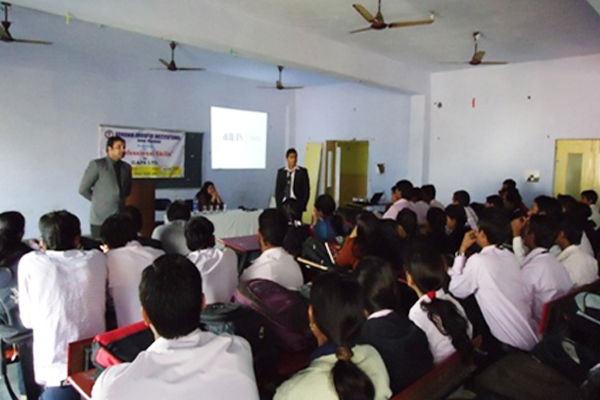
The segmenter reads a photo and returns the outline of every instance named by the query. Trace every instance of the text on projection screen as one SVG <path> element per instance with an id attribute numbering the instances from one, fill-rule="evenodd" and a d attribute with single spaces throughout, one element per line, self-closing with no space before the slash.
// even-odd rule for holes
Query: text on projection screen
<path id="1" fill-rule="evenodd" d="M 218 107 L 211 107 L 211 169 L 266 169 L 267 113 Z"/>

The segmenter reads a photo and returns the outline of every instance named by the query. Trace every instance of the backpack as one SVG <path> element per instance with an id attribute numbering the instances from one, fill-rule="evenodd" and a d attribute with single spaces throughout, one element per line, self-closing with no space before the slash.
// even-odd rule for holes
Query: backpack
<path id="1" fill-rule="evenodd" d="M 323 242 L 313 237 L 309 237 L 309 238 L 305 240 L 302 246 L 301 258 L 308 259 L 306 260 L 312 261 L 318 264 L 330 267 L 334 265 L 325 246 Z"/>
<path id="2" fill-rule="evenodd" d="M 92 363 L 100 372 L 106 368 L 120 363 L 133 361 L 139 353 L 147 349 L 155 340 L 150 328 L 141 321 L 136 323 L 103 333 L 96 335 L 93 340 L 92 345 Z"/>
<path id="3" fill-rule="evenodd" d="M 252 352 L 255 372 L 258 375 L 275 365 L 278 354 L 277 348 L 272 343 L 274 336 L 263 316 L 252 309 L 235 303 L 214 303 L 206 306 L 201 315 L 201 321 L 202 329 L 217 334 L 227 333 L 241 336 L 249 342 Z"/>
<path id="4" fill-rule="evenodd" d="M 315 340 L 309 328 L 308 317 L 308 300 L 296 291 L 290 290 L 270 280 L 256 279 L 241 283 L 234 295 L 235 301 L 252 309 L 264 317 L 276 337 L 277 343 L 282 349 L 290 351 L 301 351 L 316 346 Z"/>

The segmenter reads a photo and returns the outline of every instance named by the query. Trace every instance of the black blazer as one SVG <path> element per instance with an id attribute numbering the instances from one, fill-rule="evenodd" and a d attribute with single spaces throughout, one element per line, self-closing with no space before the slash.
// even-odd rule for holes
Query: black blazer
<path id="1" fill-rule="evenodd" d="M 386 366 L 390 379 L 390 386 L 393 394 L 397 394 L 433 368 L 433 357 L 430 351 L 428 341 L 424 332 L 405 316 L 393 312 L 383 317 L 370 319 L 363 324 L 357 344 L 368 344 L 373 346 L 380 354 Z"/>
<path id="2" fill-rule="evenodd" d="M 296 197 L 297 205 L 297 210 L 301 212 L 305 211 L 309 196 L 309 190 L 310 192 L 308 173 L 305 167 L 298 167 L 295 173 L 293 191 Z M 286 168 L 279 168 L 277 175 L 275 193 L 277 207 L 281 207 L 285 194 L 285 189 L 287 176 L 287 172 Z"/>

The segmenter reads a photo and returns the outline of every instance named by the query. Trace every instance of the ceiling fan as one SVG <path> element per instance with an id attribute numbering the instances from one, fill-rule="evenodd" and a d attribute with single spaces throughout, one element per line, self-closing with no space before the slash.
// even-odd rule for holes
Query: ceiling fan
<path id="1" fill-rule="evenodd" d="M 37 40 L 21 39 L 17 39 L 12 36 L 9 30 L 12 23 L 8 19 L 8 10 L 11 6 L 11 4 L 7 2 L 0 3 L 4 13 L 4 20 L 1 21 L 0 32 L 0 41 L 11 43 L 23 43 L 34 44 L 51 45 L 52 42 Z"/>
<path id="2" fill-rule="evenodd" d="M 354 33 L 372 30 L 382 30 L 388 28 L 397 28 L 421 25 L 425 25 L 432 24 L 435 20 L 435 13 L 431 10 L 429 19 L 386 23 L 381 12 L 381 0 L 378 0 L 378 6 L 376 15 L 374 16 L 362 5 L 356 3 L 352 5 L 357 12 L 368 22 L 372 25 L 368 27 L 354 30 L 349 33 Z"/>
<path id="3" fill-rule="evenodd" d="M 152 68 L 152 70 L 166 70 L 174 72 L 177 71 L 204 71 L 206 68 L 194 67 L 178 67 L 174 60 L 174 52 L 177 46 L 177 42 L 171 41 L 169 45 L 171 50 L 171 58 L 170 63 L 159 57 L 159 62 L 164 65 L 164 68 Z"/>
<path id="4" fill-rule="evenodd" d="M 275 86 L 259 86 L 259 88 L 264 89 L 290 90 L 301 89 L 304 87 L 302 86 L 287 86 L 283 85 L 282 80 L 282 72 L 284 68 L 281 64 L 277 66 L 279 73 L 278 79 L 275 83 Z"/>
<path id="5" fill-rule="evenodd" d="M 502 61 L 482 61 L 486 53 L 485 51 L 478 50 L 478 42 L 481 37 L 481 33 L 477 31 L 473 33 L 474 45 L 474 51 L 471 60 L 464 62 L 459 63 L 466 63 L 474 66 L 481 65 L 501 65 L 508 64 L 508 62 Z"/>

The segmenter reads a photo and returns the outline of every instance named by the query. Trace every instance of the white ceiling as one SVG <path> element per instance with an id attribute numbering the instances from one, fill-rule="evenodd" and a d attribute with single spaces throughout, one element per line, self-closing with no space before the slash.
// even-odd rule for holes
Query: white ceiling
<path id="1" fill-rule="evenodd" d="M 361 81 L 413 92 L 422 92 L 430 72 L 470 67 L 445 62 L 467 60 L 472 54 L 472 31 L 482 31 L 480 49 L 487 51 L 486 59 L 519 62 L 551 59 L 600 53 L 600 14 L 585 0 L 383 0 L 382 11 L 387 21 L 426 18 L 430 9 L 439 16 L 433 25 L 352 34 L 346 32 L 368 25 L 352 7 L 352 0 L 171 0 L 17 0 L 13 3 L 63 16 L 71 12 L 73 18 L 127 30 L 151 36 L 177 40 L 190 45 L 180 49 L 181 63 L 189 61 L 219 72 L 261 80 L 271 80 L 275 73 L 273 64 L 280 63 L 298 68 L 289 70 L 288 84 L 316 84 L 332 82 L 320 74 Z M 376 0 L 358 0 L 374 14 L 376 7 Z M 17 7 L 13 7 L 14 34 L 18 33 Z M 319 73 L 303 76 L 301 69 Z M 212 50 L 204 53 L 191 46 Z M 239 57 L 232 57 L 229 53 L 231 48 Z M 166 58 L 169 49 L 165 47 L 165 53 L 159 54 Z M 42 27 L 31 27 L 37 34 Z"/>

